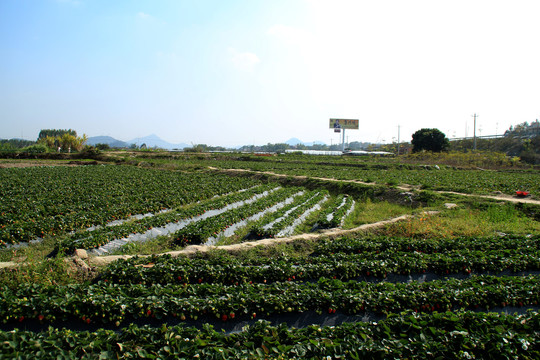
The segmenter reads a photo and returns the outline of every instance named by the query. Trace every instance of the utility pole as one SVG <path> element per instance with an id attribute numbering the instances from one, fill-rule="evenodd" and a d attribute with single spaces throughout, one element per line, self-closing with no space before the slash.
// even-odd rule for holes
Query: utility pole
<path id="1" fill-rule="evenodd" d="M 477 145 L 476 144 L 476 119 L 479 115 L 478 116 L 475 112 L 473 116 L 474 118 L 474 143 L 473 147 L 476 152 Z"/>
<path id="2" fill-rule="evenodd" d="M 398 138 L 397 143 L 398 141 L 397 148 L 397 154 L 399 157 L 400 153 L 400 125 L 398 125 Z"/>

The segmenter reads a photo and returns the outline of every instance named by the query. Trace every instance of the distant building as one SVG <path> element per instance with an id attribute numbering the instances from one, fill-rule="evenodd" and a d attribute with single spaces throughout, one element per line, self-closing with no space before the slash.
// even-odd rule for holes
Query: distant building
<path id="1" fill-rule="evenodd" d="M 515 127 L 511 126 L 510 129 L 505 132 L 504 135 L 506 137 L 510 136 L 524 138 L 532 138 L 540 135 L 540 123 L 537 118 L 536 121 L 529 124 L 526 122 L 515 126 Z"/>

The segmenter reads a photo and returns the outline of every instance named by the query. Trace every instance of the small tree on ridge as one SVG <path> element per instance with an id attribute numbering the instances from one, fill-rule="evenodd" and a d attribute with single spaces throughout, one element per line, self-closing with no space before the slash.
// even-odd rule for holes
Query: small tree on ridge
<path id="1" fill-rule="evenodd" d="M 447 150 L 449 147 L 449 141 L 446 137 L 444 133 L 439 130 L 435 128 L 424 128 L 415 132 L 412 137 L 413 152 L 419 152 L 424 150 L 426 151 L 439 152 Z"/>

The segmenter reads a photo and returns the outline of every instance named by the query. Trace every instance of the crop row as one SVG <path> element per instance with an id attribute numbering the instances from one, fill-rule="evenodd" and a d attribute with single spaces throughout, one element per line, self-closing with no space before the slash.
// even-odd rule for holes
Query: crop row
<path id="1" fill-rule="evenodd" d="M 275 219 L 265 224 L 264 223 L 260 223 L 250 229 L 251 234 L 261 238 L 269 238 L 277 236 L 282 231 L 293 224 L 296 220 L 306 212 L 325 199 L 328 193 L 327 191 L 320 191 L 314 190 L 306 194 L 298 201 L 292 204 L 293 206 L 283 213 L 281 217 Z"/>
<path id="2" fill-rule="evenodd" d="M 142 358 L 266 359 L 284 359 L 329 358 L 342 359 L 427 358 L 448 359 L 465 358 L 538 359 L 540 355 L 540 335 L 537 330 L 540 326 L 540 315 L 536 312 L 518 316 L 490 313 L 478 313 L 467 311 L 454 313 L 446 312 L 430 314 L 401 313 L 393 315 L 376 323 L 352 323 L 329 327 L 310 326 L 302 329 L 289 329 L 285 325 L 271 326 L 269 322 L 260 321 L 240 332 L 226 334 L 209 327 L 202 329 L 180 326 L 153 328 L 132 325 L 118 331 L 100 329 L 94 332 L 50 328 L 45 331 L 36 333 L 27 331 L 0 332 L 0 352 L 8 358 L 17 359 L 45 358 L 51 359 Z"/>
<path id="3" fill-rule="evenodd" d="M 172 237 L 176 243 L 181 245 L 194 244 L 199 244 L 204 243 L 210 236 L 215 236 L 226 229 L 230 226 L 285 200 L 293 194 L 300 190 L 291 186 L 290 188 L 281 188 L 256 201 L 208 218 L 191 223 L 174 233 Z"/>
<path id="4" fill-rule="evenodd" d="M 259 219 L 254 221 L 250 223 L 249 236 L 256 238 L 263 238 L 263 226 L 267 226 L 272 223 L 276 221 L 280 218 L 288 214 L 296 207 L 300 204 L 308 200 L 313 194 L 312 192 L 301 191 L 297 193 L 292 195 L 287 201 L 283 203 L 283 206 L 279 208 L 272 212 L 267 213 Z"/>
<path id="5" fill-rule="evenodd" d="M 24 242 L 40 237 L 87 228 L 93 225 L 103 225 L 114 220 L 127 218 L 132 214 L 141 214 L 173 208 L 228 193 L 251 187 L 261 183 L 247 178 L 232 178 L 226 175 L 201 173 L 185 173 L 147 169 L 128 166 L 88 166 L 84 167 L 45 167 L 0 169 L 0 245 Z"/>
<path id="6" fill-rule="evenodd" d="M 364 277 L 376 277 L 383 278 L 390 274 L 402 275 L 433 273 L 442 275 L 455 274 L 473 274 L 530 271 L 540 271 L 540 250 L 535 249 L 523 250 L 490 250 L 482 251 L 463 249 L 449 252 L 428 254 L 416 252 L 388 252 L 365 254 L 329 254 L 305 258 L 281 258 L 277 259 L 267 258 L 254 261 L 242 261 L 232 257 L 217 257 L 210 261 L 206 259 L 181 257 L 159 256 L 144 259 L 136 258 L 114 262 L 102 271 L 101 278 L 113 283 L 127 284 L 132 283 L 155 284 L 194 283 L 207 282 L 229 284 L 252 282 L 256 283 L 280 281 L 303 280 L 315 280 L 321 277 L 335 277 L 341 279 L 354 279 Z"/>
<path id="7" fill-rule="evenodd" d="M 337 239 L 328 239 L 320 241 L 315 248 L 315 254 L 342 253 L 353 253 L 386 251 L 437 253 L 462 249 L 479 250 L 520 249 L 540 249 L 540 235 L 503 235 L 505 236 L 485 237 L 470 237 L 426 239 L 383 237 L 344 237 Z"/>
<path id="8" fill-rule="evenodd" d="M 321 212 L 315 222 L 316 227 L 322 229 L 341 227 L 345 217 L 351 209 L 354 204 L 354 201 L 352 197 L 342 194 L 334 198 L 334 201 L 326 210 Z"/>
<path id="9" fill-rule="evenodd" d="M 89 249 L 101 246 L 115 239 L 125 238 L 131 234 L 143 233 L 152 228 L 182 221 L 186 222 L 184 227 L 170 235 L 181 245 L 203 243 L 208 238 L 216 235 L 238 221 L 244 220 L 252 215 L 268 209 L 273 205 L 282 202 L 286 199 L 293 199 L 291 203 L 276 211 L 269 211 L 257 224 L 263 224 L 274 219 L 279 220 L 269 229 L 263 229 L 257 233 L 256 228 L 252 229 L 252 233 L 271 238 L 295 221 L 302 214 L 324 198 L 329 192 L 316 190 L 297 196 L 301 188 L 295 187 L 277 190 L 274 185 L 269 184 L 257 186 L 199 202 L 193 205 L 185 206 L 149 217 L 129 221 L 113 226 L 99 227 L 91 231 L 82 230 L 62 236 L 57 246 L 59 252 L 72 253 L 76 248 Z M 197 218 L 209 210 L 218 210 L 217 213 L 202 219 Z M 338 217 L 343 215 L 337 209 Z M 275 194 L 267 196 L 268 191 Z M 230 205 L 236 203 L 236 207 Z"/>
<path id="10" fill-rule="evenodd" d="M 215 284 L 177 285 L 120 285 L 103 282 L 92 285 L 70 285 L 62 286 L 25 284 L 13 289 L 4 286 L 0 288 L 3 296 L 0 300 L 0 319 L 5 323 L 22 322 L 31 318 L 42 322 L 61 321 L 76 321 L 90 323 L 119 325 L 124 321 L 136 319 L 160 319 L 170 317 L 178 317 L 182 320 L 186 319 L 211 318 L 224 320 L 310 311 L 332 314 L 339 311 L 345 314 L 357 314 L 369 311 L 380 314 L 409 310 L 424 312 L 482 308 L 487 309 L 509 306 L 536 306 L 540 300 L 540 276 L 529 275 L 522 277 L 475 276 L 465 280 L 449 279 L 422 283 L 414 282 L 408 284 L 383 282 L 375 283 L 326 279 L 322 278 L 316 283 L 277 282 L 270 284 L 241 284 L 232 286 Z"/>
<path id="11" fill-rule="evenodd" d="M 149 229 L 193 218 L 201 215 L 208 211 L 222 208 L 233 203 L 248 200 L 254 196 L 270 190 L 275 186 L 273 185 L 260 185 L 243 191 L 227 194 L 223 196 L 202 201 L 193 205 L 180 207 L 164 213 L 157 214 L 153 216 L 126 222 L 122 224 L 111 226 L 101 227 L 91 231 L 82 230 L 72 234 L 67 235 L 58 243 L 58 248 L 65 252 L 70 253 L 77 248 L 84 249 L 89 249 L 101 246 L 113 240 L 123 238 L 136 233 L 143 233 Z"/>

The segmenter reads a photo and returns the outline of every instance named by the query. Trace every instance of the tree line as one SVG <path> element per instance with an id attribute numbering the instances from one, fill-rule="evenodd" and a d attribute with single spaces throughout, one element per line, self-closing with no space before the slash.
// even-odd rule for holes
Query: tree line
<path id="1" fill-rule="evenodd" d="M 85 134 L 82 136 L 77 136 L 77 131 L 70 129 L 43 129 L 40 132 L 36 141 L 18 139 L 0 140 L 0 150 L 7 151 L 18 151 L 32 153 L 42 153 L 55 151 L 58 152 L 64 152 L 81 151 L 85 145 L 88 138 Z"/>

